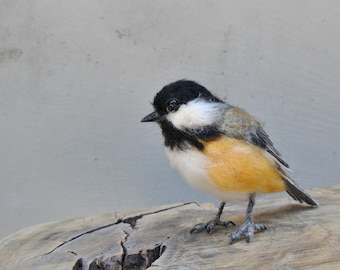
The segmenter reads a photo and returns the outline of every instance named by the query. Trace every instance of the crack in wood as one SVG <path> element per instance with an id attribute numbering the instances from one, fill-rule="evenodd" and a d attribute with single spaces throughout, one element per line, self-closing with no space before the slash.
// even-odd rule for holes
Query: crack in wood
<path id="1" fill-rule="evenodd" d="M 166 246 L 161 243 L 160 244 L 156 244 L 154 248 L 148 249 L 145 248 L 140 250 L 136 253 L 128 254 L 127 255 L 124 261 L 123 268 L 121 269 L 126 270 L 138 269 L 142 270 L 146 269 L 152 265 L 152 263 L 159 259 L 166 249 Z"/>
<path id="2" fill-rule="evenodd" d="M 128 241 L 129 233 L 125 231 L 123 231 L 125 235 L 120 243 L 122 250 L 121 256 L 112 255 L 114 256 L 104 258 L 103 256 L 94 259 L 89 265 L 88 270 L 96 270 L 117 269 L 128 270 L 137 269 L 144 270 L 151 266 L 153 262 L 160 258 L 166 249 L 166 247 L 162 242 L 157 244 L 152 248 L 145 248 L 140 250 L 136 252 L 131 252 L 129 255 L 125 243 Z M 76 264 L 73 266 L 73 270 L 86 270 L 86 261 L 82 258 L 77 260 Z"/>
<path id="3" fill-rule="evenodd" d="M 125 236 L 125 237 L 121 242 L 120 244 L 123 251 L 121 258 L 121 260 L 120 264 L 123 268 L 123 264 L 124 265 L 127 254 L 127 248 L 125 247 L 125 243 L 126 243 L 129 236 L 129 233 L 125 231 L 124 230 Z"/>
<path id="4" fill-rule="evenodd" d="M 84 270 L 86 266 L 86 263 L 83 258 L 79 258 L 73 267 L 72 270 Z"/>
<path id="5" fill-rule="evenodd" d="M 130 224 L 131 228 L 134 230 L 138 220 L 143 217 L 149 215 L 155 214 L 173 209 L 187 205 L 191 204 L 195 204 L 199 206 L 200 205 L 196 202 L 187 202 L 182 204 L 173 206 L 155 211 L 151 212 L 149 212 L 135 216 L 127 218 L 121 220 L 121 222 L 125 223 Z"/>
<path id="6" fill-rule="evenodd" d="M 116 225 L 122 222 L 123 221 L 119 220 L 117 222 L 106 225 L 96 228 L 93 229 L 80 234 L 75 236 L 68 240 L 63 242 L 56 247 L 50 251 L 42 255 L 44 256 L 48 255 L 52 253 L 58 249 L 59 248 L 70 242 L 71 242 L 87 234 L 89 234 L 99 230 L 107 228 L 111 226 Z"/>
<path id="7" fill-rule="evenodd" d="M 89 266 L 89 269 L 112 269 L 107 267 L 111 266 L 117 262 L 123 269 L 137 269 L 133 267 L 139 266 L 138 270 L 139 269 L 145 269 L 149 266 L 162 255 L 166 248 L 162 243 L 156 245 L 152 248 L 145 248 L 140 250 L 136 253 L 128 254 L 125 245 L 129 235 L 125 230 L 125 239 L 121 241 L 121 245 L 123 252 L 121 258 L 117 258 L 117 256 L 113 256 L 104 260 L 101 258 L 94 259 Z M 125 223 L 130 225 L 132 229 L 136 229 L 137 221 L 145 216 L 151 215 L 170 210 L 191 204 L 199 204 L 196 202 L 187 202 L 179 205 L 171 206 L 166 208 L 160 209 L 156 211 L 148 212 L 138 215 L 130 217 L 118 219 L 116 222 L 112 223 L 89 230 L 75 236 L 67 240 L 60 244 L 50 251 L 44 254 L 44 256 L 51 254 L 63 246 L 83 236 L 121 223 Z M 82 258 L 78 259 L 73 268 L 74 269 L 81 270 L 86 269 L 86 261 Z"/>

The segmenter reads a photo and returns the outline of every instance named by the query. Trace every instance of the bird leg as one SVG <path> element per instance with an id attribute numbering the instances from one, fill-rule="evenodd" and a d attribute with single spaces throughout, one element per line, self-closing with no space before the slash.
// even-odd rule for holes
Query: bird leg
<path id="1" fill-rule="evenodd" d="M 221 215 L 226 202 L 221 202 L 217 213 L 214 219 L 211 220 L 205 223 L 200 223 L 194 226 L 190 231 L 191 235 L 193 233 L 197 233 L 202 231 L 205 230 L 209 233 L 213 230 L 216 225 L 227 227 L 230 223 L 231 224 L 235 226 L 235 223 L 231 221 L 224 222 L 220 220 Z"/>
<path id="2" fill-rule="evenodd" d="M 230 239 L 230 244 L 232 244 L 238 240 L 245 234 L 246 238 L 246 242 L 249 243 L 250 239 L 253 237 L 255 229 L 257 231 L 263 231 L 267 229 L 266 225 L 260 224 L 255 224 L 252 220 L 252 214 L 253 208 L 255 204 L 255 198 L 256 194 L 252 193 L 249 198 L 249 202 L 247 208 L 245 221 L 236 231 L 231 234 Z"/>

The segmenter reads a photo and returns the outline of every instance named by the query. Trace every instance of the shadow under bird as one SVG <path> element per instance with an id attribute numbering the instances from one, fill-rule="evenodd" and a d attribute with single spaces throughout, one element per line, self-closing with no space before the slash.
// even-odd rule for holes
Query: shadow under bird
<path id="1" fill-rule="evenodd" d="M 230 224 L 235 225 L 232 221 L 224 222 L 220 219 L 226 201 L 232 201 L 249 200 L 244 224 L 229 236 L 231 244 L 244 236 L 248 243 L 253 236 L 255 231 L 262 231 L 266 229 L 265 224 L 257 224 L 252 221 L 252 214 L 256 194 L 261 194 L 285 191 L 295 200 L 317 207 L 318 203 L 297 184 L 289 175 L 289 167 L 273 144 L 269 137 L 258 120 L 240 108 L 232 106 L 216 97 L 203 86 L 193 81 L 181 80 L 166 85 L 155 97 L 153 102 L 154 112 L 143 118 L 141 122 L 157 122 L 161 127 L 167 155 L 172 166 L 179 171 L 185 180 L 193 187 L 220 200 L 221 204 L 215 218 L 205 223 L 198 224 L 191 229 L 191 233 L 203 231 L 211 232 L 216 225 L 226 226 Z"/>

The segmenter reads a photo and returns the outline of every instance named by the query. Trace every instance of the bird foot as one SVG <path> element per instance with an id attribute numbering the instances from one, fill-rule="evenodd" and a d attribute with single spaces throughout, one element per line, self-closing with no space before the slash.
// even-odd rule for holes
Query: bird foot
<path id="1" fill-rule="evenodd" d="M 235 223 L 231 221 L 224 222 L 218 219 L 213 219 L 205 223 L 200 223 L 194 226 L 190 231 L 191 234 L 200 232 L 204 230 L 206 230 L 208 234 L 209 233 L 214 230 L 215 226 L 217 225 L 226 227 L 230 224 L 233 224 L 231 225 L 235 226 Z"/>
<path id="2" fill-rule="evenodd" d="M 247 221 L 243 224 L 234 232 L 230 235 L 230 244 L 232 244 L 236 242 L 238 240 L 245 234 L 246 238 L 246 242 L 249 243 L 250 239 L 253 237 L 255 229 L 257 231 L 263 231 L 267 229 L 267 227 L 263 224 L 255 224 L 253 221 L 249 220 L 251 221 Z"/>

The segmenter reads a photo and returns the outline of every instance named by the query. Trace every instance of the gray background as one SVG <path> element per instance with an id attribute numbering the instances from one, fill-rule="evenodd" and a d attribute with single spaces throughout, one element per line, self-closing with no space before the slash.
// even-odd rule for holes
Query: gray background
<path id="1" fill-rule="evenodd" d="M 162 145 L 163 141 L 158 125 L 140 123 L 140 119 L 153 110 L 150 104 L 155 93 L 169 82 L 184 78 L 197 80 L 220 97 L 249 111 L 260 119 L 277 147 L 291 166 L 299 183 L 305 188 L 321 187 L 338 183 L 339 168 L 340 34 L 340 1 L 205 1 L 189 0 L 183 1 L 71 0 L 0 0 L 0 197 L 1 237 L 36 223 L 107 212 L 131 210 L 157 205 L 194 200 L 201 202 L 216 201 L 189 188 L 174 170 L 169 167 Z"/>

